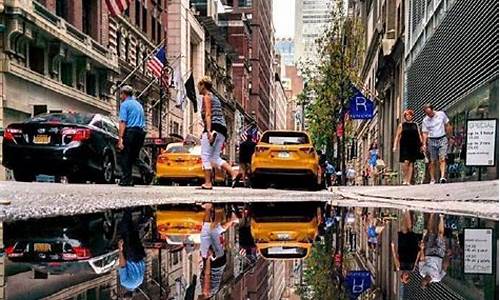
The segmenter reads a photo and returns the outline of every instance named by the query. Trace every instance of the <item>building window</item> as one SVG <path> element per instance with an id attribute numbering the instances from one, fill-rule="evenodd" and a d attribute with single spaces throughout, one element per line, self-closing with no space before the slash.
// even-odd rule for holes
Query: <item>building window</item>
<path id="1" fill-rule="evenodd" d="M 56 3 L 56 15 L 66 20 L 67 20 L 68 16 L 68 7 L 67 5 L 68 1 L 66 0 L 57 0 Z"/>
<path id="2" fill-rule="evenodd" d="M 147 20 L 147 9 L 144 5 L 142 8 L 142 31 L 147 34 L 147 26 L 148 28 L 147 23 L 148 23 Z"/>
<path id="3" fill-rule="evenodd" d="M 136 66 L 139 66 L 141 63 L 141 53 L 139 44 L 137 44 L 136 47 Z"/>
<path id="4" fill-rule="evenodd" d="M 157 30 L 156 21 L 156 17 L 155 19 L 153 15 L 151 15 L 151 39 L 153 42 L 156 38 L 156 28 Z"/>
<path id="5" fill-rule="evenodd" d="M 88 35 L 92 37 L 94 40 L 98 40 L 98 30 L 97 9 L 97 5 L 96 0 L 87 0 L 82 2 L 82 24 L 83 32 Z"/>
<path id="6" fill-rule="evenodd" d="M 43 48 L 30 45 L 29 52 L 29 65 L 30 69 L 40 74 L 44 75 L 45 73 L 45 51 Z"/>
<path id="7" fill-rule="evenodd" d="M 96 96 L 97 95 L 96 80 L 96 75 L 89 72 L 86 75 L 86 93 L 92 96 Z"/>
<path id="8" fill-rule="evenodd" d="M 157 35 L 156 40 L 158 45 L 162 40 L 162 27 L 160 22 L 158 20 L 156 25 L 157 27 Z"/>
<path id="9" fill-rule="evenodd" d="M 69 86 L 73 86 L 73 64 L 69 62 L 62 62 L 61 65 L 61 79 L 62 83 Z"/>
<path id="10" fill-rule="evenodd" d="M 140 27 L 141 26 L 140 22 L 141 10 L 141 2 L 140 0 L 136 0 L 135 3 L 135 22 L 136 26 Z"/>
<path id="11" fill-rule="evenodd" d="M 129 57 L 130 51 L 130 38 L 127 38 L 125 42 L 125 60 L 127 61 L 131 58 Z"/>
<path id="12" fill-rule="evenodd" d="M 121 58 L 121 45 L 122 37 L 121 32 L 119 29 L 116 34 L 116 50 L 118 58 Z"/>
<path id="13" fill-rule="evenodd" d="M 152 126 L 158 128 L 159 126 L 159 117 L 160 112 L 159 109 L 159 105 L 155 105 L 152 110 Z"/>
<path id="14" fill-rule="evenodd" d="M 48 109 L 47 110 L 47 105 L 34 105 L 33 108 L 33 116 L 37 116 L 38 115 L 47 113 Z"/>

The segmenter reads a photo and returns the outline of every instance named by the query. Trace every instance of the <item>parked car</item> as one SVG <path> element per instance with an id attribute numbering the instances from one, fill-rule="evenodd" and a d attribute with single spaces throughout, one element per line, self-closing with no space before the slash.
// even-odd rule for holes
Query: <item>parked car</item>
<path id="1" fill-rule="evenodd" d="M 59 217 L 50 219 L 32 220 L 16 223 L 7 224 L 5 230 L 6 257 L 12 263 L 31 264 L 34 270 L 52 274 L 71 273 L 82 272 L 94 274 L 101 274 L 111 271 L 115 266 L 118 260 L 117 242 L 119 238 L 118 225 L 123 217 L 124 211 L 112 212 L 70 217 Z M 152 233 L 152 222 L 143 208 L 137 208 L 132 213 L 132 219 L 137 225 L 137 229 L 140 237 L 145 238 Z"/>
<path id="2" fill-rule="evenodd" d="M 204 181 L 204 173 L 202 168 L 201 153 L 201 146 L 196 144 L 172 143 L 167 146 L 165 151 L 158 156 L 156 169 L 157 171 L 157 177 L 160 184 L 169 184 L 173 182 L 177 182 L 181 183 L 192 182 L 200 183 Z M 214 168 L 213 173 L 214 183 L 224 185 L 227 183 L 226 177 L 224 171 L 219 168 Z"/>
<path id="3" fill-rule="evenodd" d="M 89 181 L 101 183 L 114 183 L 116 178 L 121 175 L 120 158 L 120 152 L 117 148 L 118 136 L 118 123 L 103 115 L 88 113 L 53 113 L 35 116 L 22 123 L 11 124 L 4 130 L 3 139 L 3 165 L 12 170 L 16 181 L 32 182 L 37 174 L 60 176 L 65 176 L 69 182 L 84 182 Z M 150 158 L 146 151 L 142 150 L 139 159 L 133 169 L 133 175 L 137 182 L 150 185 L 154 178 L 154 173 L 150 166 Z"/>
<path id="4" fill-rule="evenodd" d="M 302 259 L 309 256 L 313 243 L 318 235 L 318 226 L 321 222 L 321 209 L 319 205 L 314 203 L 306 205 L 303 203 L 256 203 L 251 205 L 251 233 L 259 253 L 266 259 Z"/>
<path id="5" fill-rule="evenodd" d="M 266 131 L 261 138 L 252 157 L 252 161 L 251 165 L 252 175 L 251 179 L 252 187 L 263 188 L 274 182 L 276 178 L 283 177 L 289 177 L 300 178 L 302 182 L 307 183 L 308 187 L 313 190 L 320 189 L 322 180 L 321 175 L 318 156 L 308 134 L 304 132 L 292 131 Z"/>

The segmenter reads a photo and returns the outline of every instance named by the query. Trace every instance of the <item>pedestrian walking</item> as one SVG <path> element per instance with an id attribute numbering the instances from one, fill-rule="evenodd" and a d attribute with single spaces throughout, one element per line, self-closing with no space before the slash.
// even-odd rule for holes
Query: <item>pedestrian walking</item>
<path id="1" fill-rule="evenodd" d="M 376 144 L 375 142 L 370 145 L 368 156 L 368 164 L 370 168 L 370 174 L 375 177 L 377 172 L 376 171 L 377 161 L 379 157 L 379 153 L 377 143 Z M 375 183 L 375 178 L 373 178 L 373 179 Z"/>
<path id="2" fill-rule="evenodd" d="M 225 118 L 223 114 L 221 103 L 217 96 L 212 94 L 212 80 L 208 77 L 203 77 L 198 84 L 199 93 L 203 98 L 201 111 L 201 115 L 204 125 L 204 129 L 201 141 L 201 155 L 204 172 L 205 181 L 200 188 L 212 190 L 212 167 L 221 168 L 231 175 L 233 186 L 239 180 L 238 172 L 232 170 L 231 166 L 224 160 L 220 156 L 224 143 L 227 137 L 227 130 Z"/>
<path id="3" fill-rule="evenodd" d="M 404 121 L 399 124 L 394 142 L 393 151 L 395 153 L 399 147 L 399 160 L 403 165 L 402 172 L 403 170 L 403 185 L 410 185 L 413 177 L 414 165 L 417 159 L 423 159 L 422 147 L 423 143 L 418 125 L 413 121 L 414 111 L 410 109 L 406 109 L 403 114 Z"/>
<path id="4" fill-rule="evenodd" d="M 132 173 L 132 168 L 139 156 L 140 151 L 143 146 L 146 133 L 144 129 L 145 127 L 145 121 L 144 110 L 142 106 L 133 95 L 133 88 L 127 85 L 120 88 L 120 98 L 122 102 L 120 106 L 119 119 L 120 119 L 119 128 L 119 135 L 118 148 L 122 153 L 121 158 L 122 176 L 120 182 L 120 186 L 133 186 Z"/>
<path id="5" fill-rule="evenodd" d="M 448 148 L 448 141 L 451 134 L 451 129 L 452 129 L 447 116 L 443 111 L 435 111 L 432 104 L 426 104 L 424 107 L 425 116 L 422 122 L 422 131 L 423 151 L 429 150 L 430 158 L 429 170 L 430 174 L 430 183 L 433 184 L 436 182 L 435 177 L 435 164 L 439 161 L 440 173 L 439 183 L 444 183 L 448 182 L 445 176 L 446 168 L 446 159 Z"/>
<path id="6" fill-rule="evenodd" d="M 253 135 L 247 131 L 246 140 L 240 144 L 239 149 L 239 157 L 240 173 L 243 179 L 245 187 L 247 185 L 248 179 L 251 174 L 251 163 L 252 157 L 255 151 L 256 144 L 253 140 Z"/>
<path id="7" fill-rule="evenodd" d="M 335 167 L 328 161 L 326 161 L 325 164 L 326 165 L 325 170 L 326 181 L 327 187 L 329 187 L 333 185 L 332 178 L 334 176 L 335 172 Z"/>

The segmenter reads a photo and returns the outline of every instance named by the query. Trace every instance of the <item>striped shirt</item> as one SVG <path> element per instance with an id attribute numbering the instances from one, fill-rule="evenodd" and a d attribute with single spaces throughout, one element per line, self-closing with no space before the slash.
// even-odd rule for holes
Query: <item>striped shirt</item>
<path id="1" fill-rule="evenodd" d="M 223 114 L 222 106 L 221 102 L 217 96 L 211 94 L 211 126 L 212 130 L 218 131 L 224 135 L 228 134 L 227 133 L 226 124 L 225 118 Z M 204 124 L 206 130 L 207 126 L 205 118 L 205 107 L 204 102 L 201 109 L 201 113 Z"/>

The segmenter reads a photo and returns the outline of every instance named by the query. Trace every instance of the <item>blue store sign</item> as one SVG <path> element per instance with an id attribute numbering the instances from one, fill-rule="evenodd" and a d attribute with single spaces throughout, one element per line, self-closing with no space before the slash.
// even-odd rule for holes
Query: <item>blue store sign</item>
<path id="1" fill-rule="evenodd" d="M 353 94 L 350 98 L 349 110 L 349 114 L 351 119 L 372 119 L 374 114 L 374 102 L 368 98 L 364 96 L 362 92 L 357 89 L 356 87 L 352 86 Z"/>
<path id="2" fill-rule="evenodd" d="M 346 287 L 351 299 L 353 300 L 358 298 L 358 296 L 371 287 L 371 275 L 369 271 L 352 271 L 347 273 L 345 280 Z"/>

